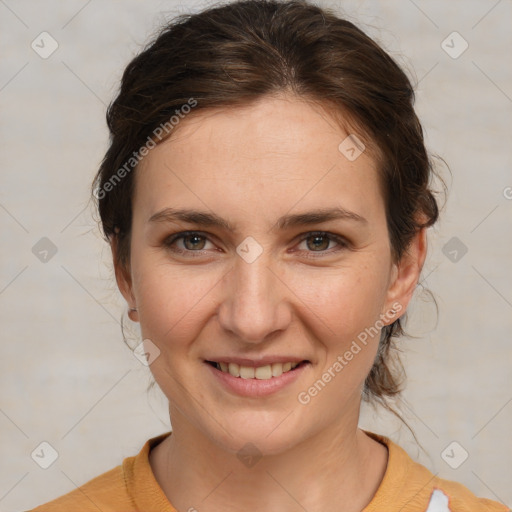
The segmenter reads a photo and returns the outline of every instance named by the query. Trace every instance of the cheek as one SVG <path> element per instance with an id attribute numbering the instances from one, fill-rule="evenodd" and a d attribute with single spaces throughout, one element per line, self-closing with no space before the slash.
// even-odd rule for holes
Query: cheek
<path id="1" fill-rule="evenodd" d="M 216 283 L 221 276 L 216 272 L 209 271 L 198 266 L 194 268 L 187 268 L 183 266 L 172 265 L 152 260 L 151 256 L 133 259 L 132 268 L 136 277 L 134 281 L 134 290 L 139 308 L 139 315 L 142 337 L 152 339 L 162 350 L 177 349 L 193 339 L 199 334 L 204 323 L 207 319 L 207 310 L 211 308 L 213 294 Z"/>
<path id="2" fill-rule="evenodd" d="M 337 404 L 336 410 L 344 412 L 346 404 L 352 400 L 356 401 L 360 395 L 364 382 L 373 365 L 379 344 L 381 327 L 380 316 L 386 295 L 387 287 L 387 273 L 378 265 L 363 265 L 359 268 L 352 267 L 315 281 L 315 286 L 322 286 L 316 292 L 304 293 L 310 308 L 315 314 L 308 313 L 314 323 L 315 337 L 322 346 L 317 375 L 308 388 L 304 388 L 298 398 L 301 404 L 314 404 L 312 409 L 322 416 L 329 404 Z"/>
<path id="3" fill-rule="evenodd" d="M 186 409 L 189 389 L 194 378 L 198 360 L 194 351 L 198 349 L 193 341 L 199 339 L 208 317 L 209 292 L 216 282 L 204 272 L 202 276 L 193 275 L 193 271 L 178 267 L 159 263 L 141 262 L 139 266 L 134 268 L 138 276 L 136 290 L 142 339 L 150 339 L 159 349 L 159 355 L 152 363 L 150 369 L 156 382 L 170 401 Z M 200 388 L 194 391 L 195 398 L 201 402 L 202 392 Z"/>
<path id="4" fill-rule="evenodd" d="M 297 272 L 293 277 L 293 283 L 289 286 L 310 312 L 306 315 L 318 325 L 323 324 L 325 335 L 321 339 L 330 344 L 346 343 L 347 339 L 355 337 L 366 328 L 374 325 L 379 318 L 386 296 L 388 275 L 383 267 L 368 257 L 366 264 L 357 265 L 334 269 L 318 269 L 314 272 Z"/>
<path id="5" fill-rule="evenodd" d="M 292 312 L 292 317 L 302 331 L 306 329 L 313 333 L 314 338 L 330 352 L 342 353 L 359 334 L 375 324 L 382 310 L 388 276 L 382 260 L 369 253 L 358 256 L 357 264 L 348 264 L 335 267 L 290 266 L 276 270 L 286 287 L 276 278 L 276 288 L 272 291 Z M 147 253 L 139 255 L 133 254 L 132 265 L 142 336 L 152 340 L 164 351 L 195 351 L 194 340 L 199 338 L 220 305 L 221 296 L 226 296 L 225 283 L 222 279 L 228 268 L 211 266 L 167 264 Z"/>

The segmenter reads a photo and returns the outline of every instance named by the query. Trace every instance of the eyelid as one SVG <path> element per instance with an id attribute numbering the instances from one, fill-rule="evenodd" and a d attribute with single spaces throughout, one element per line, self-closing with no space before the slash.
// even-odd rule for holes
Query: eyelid
<path id="1" fill-rule="evenodd" d="M 333 241 L 337 243 L 337 247 L 321 251 L 313 251 L 296 249 L 291 252 L 302 253 L 304 259 L 312 261 L 318 260 L 319 261 L 334 255 L 339 255 L 342 251 L 346 251 L 352 247 L 351 243 L 343 236 L 327 231 L 310 231 L 299 235 L 299 240 L 297 241 L 297 245 L 311 237 L 320 236 L 327 238 L 329 241 Z"/>
<path id="2" fill-rule="evenodd" d="M 201 250 L 195 251 L 183 249 L 172 249 L 171 245 L 178 240 L 183 239 L 189 236 L 197 235 L 211 242 L 209 234 L 199 231 L 191 230 L 183 231 L 177 232 L 169 236 L 164 240 L 163 245 L 171 250 L 176 253 L 181 254 L 186 253 L 192 257 L 203 256 L 205 252 L 209 252 L 206 250 Z"/>
<path id="3" fill-rule="evenodd" d="M 321 251 L 304 251 L 310 254 L 314 255 L 316 254 L 320 255 L 324 254 L 331 254 L 340 250 L 348 248 L 350 244 L 346 238 L 340 235 L 327 231 L 310 231 L 298 236 L 302 237 L 297 241 L 300 243 L 304 241 L 311 237 L 317 236 L 321 236 L 326 238 L 337 243 L 339 247 L 334 249 L 327 250 Z M 316 255 L 311 257 L 317 257 Z"/>
<path id="4" fill-rule="evenodd" d="M 315 251 L 293 251 L 296 252 L 305 252 L 313 256 L 305 256 L 308 258 L 316 258 L 331 254 L 350 247 L 350 242 L 344 237 L 328 231 L 317 231 L 319 230 L 302 233 L 295 244 L 298 244 L 314 236 L 322 236 L 337 243 L 339 247 L 333 250 Z M 163 244 L 174 252 L 181 254 L 186 253 L 192 257 L 202 256 L 202 255 L 209 250 L 197 250 L 197 251 L 182 249 L 170 249 L 173 243 L 188 236 L 197 235 L 211 242 L 211 235 L 202 231 L 190 230 L 188 231 L 180 231 L 169 236 L 164 240 Z M 314 255 L 318 253 L 318 257 Z"/>

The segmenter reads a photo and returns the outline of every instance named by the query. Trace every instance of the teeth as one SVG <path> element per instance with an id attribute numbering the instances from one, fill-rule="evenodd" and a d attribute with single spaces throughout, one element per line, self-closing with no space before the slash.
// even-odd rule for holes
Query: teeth
<path id="1" fill-rule="evenodd" d="M 272 369 L 271 365 L 265 365 L 267 366 L 257 367 L 255 370 L 255 377 L 256 379 L 265 380 L 272 378 Z"/>
<path id="2" fill-rule="evenodd" d="M 283 372 L 283 365 L 280 363 L 273 363 L 271 369 L 272 367 L 272 376 L 275 377 L 279 377 Z"/>
<path id="3" fill-rule="evenodd" d="M 253 379 L 255 376 L 255 368 L 251 367 L 240 366 L 240 377 L 244 379 Z"/>
<path id="4" fill-rule="evenodd" d="M 240 368 L 238 364 L 234 363 L 229 363 L 228 368 L 229 374 L 230 374 L 235 377 L 240 377 Z"/>
<path id="5" fill-rule="evenodd" d="M 299 363 L 295 362 L 293 363 L 289 362 L 285 363 L 274 363 L 256 368 L 252 367 L 242 366 L 235 363 L 230 363 L 220 362 L 216 364 L 216 368 L 235 377 L 239 377 L 245 379 L 250 379 L 267 380 L 274 377 L 278 377 L 284 373 L 295 368 Z"/>

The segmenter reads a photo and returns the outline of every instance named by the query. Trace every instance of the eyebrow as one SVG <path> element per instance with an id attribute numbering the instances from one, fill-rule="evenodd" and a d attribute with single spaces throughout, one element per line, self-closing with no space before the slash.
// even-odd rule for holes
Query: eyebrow
<path id="1" fill-rule="evenodd" d="M 279 218 L 276 223 L 277 229 L 284 230 L 294 227 L 321 223 L 339 219 L 353 221 L 363 224 L 369 224 L 365 218 L 358 214 L 340 207 L 313 210 L 297 214 L 291 214 L 285 215 Z M 148 219 L 147 223 L 155 223 L 172 222 L 177 220 L 206 227 L 214 227 L 223 228 L 229 231 L 236 232 L 236 226 L 225 219 L 213 213 L 191 209 L 176 209 L 168 207 L 154 214 Z"/>

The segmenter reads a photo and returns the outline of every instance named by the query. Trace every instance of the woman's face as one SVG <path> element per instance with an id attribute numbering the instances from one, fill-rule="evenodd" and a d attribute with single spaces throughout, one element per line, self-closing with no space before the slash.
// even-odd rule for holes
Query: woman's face
<path id="1" fill-rule="evenodd" d="M 366 152 L 350 151 L 346 134 L 324 111 L 294 97 L 264 98 L 250 107 L 214 111 L 184 119 L 173 137 L 150 151 L 137 170 L 133 212 L 130 270 L 117 273 L 119 286 L 130 305 L 138 307 L 137 317 L 150 352 L 161 352 L 149 366 L 158 384 L 169 399 L 173 430 L 201 433 L 225 449 L 236 451 L 250 441 L 263 453 L 276 453 L 329 429 L 354 428 L 357 424 L 362 386 L 375 358 L 382 325 L 389 324 L 404 312 L 422 266 L 421 254 L 396 267 L 392 261 L 383 198 L 378 184 L 376 164 Z M 172 241 L 174 235 L 187 231 L 195 232 Z M 301 363 L 292 370 L 286 363 Z"/>

